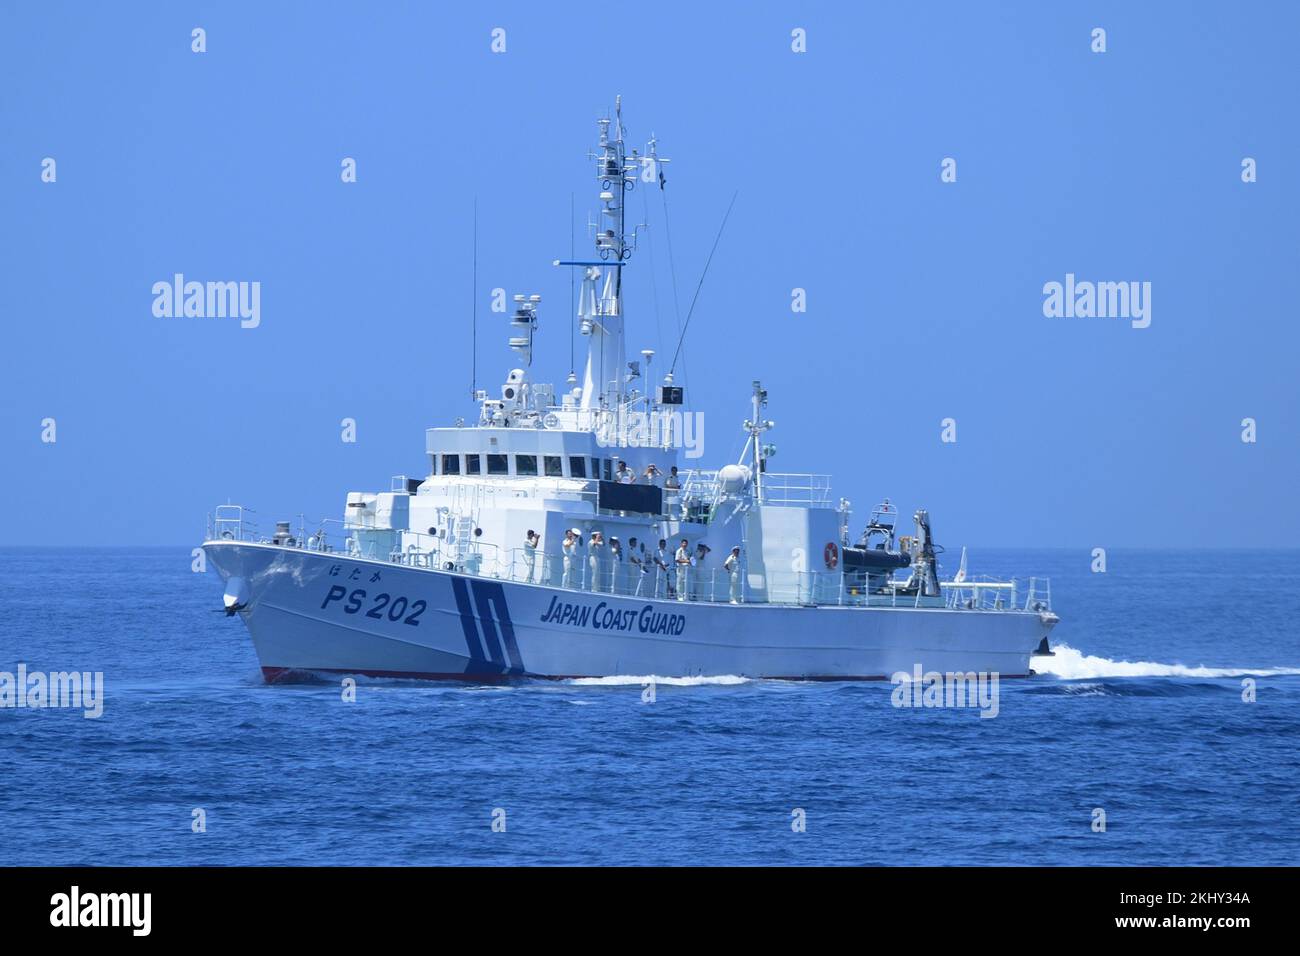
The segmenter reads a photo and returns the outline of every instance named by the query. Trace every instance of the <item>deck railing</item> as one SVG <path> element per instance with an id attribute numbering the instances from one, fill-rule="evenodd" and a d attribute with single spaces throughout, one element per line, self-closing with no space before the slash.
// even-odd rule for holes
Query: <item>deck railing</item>
<path id="1" fill-rule="evenodd" d="M 830 505 L 831 480 L 829 475 L 816 474 L 764 473 L 759 477 L 760 497 L 762 504 L 826 507 Z"/>
<path id="2" fill-rule="evenodd" d="M 240 541 L 257 539 L 256 523 L 250 517 L 254 512 L 239 505 L 227 504 L 217 506 L 208 517 L 206 538 L 209 540 L 223 539 Z"/>
<path id="3" fill-rule="evenodd" d="M 376 532 L 355 528 L 336 518 L 306 524 L 286 543 L 258 535 L 246 509 L 226 504 L 209 517 L 207 539 L 249 542 L 393 563 L 408 567 L 452 571 L 486 578 L 533 584 L 579 592 L 709 603 L 759 603 L 798 606 L 819 606 L 945 608 L 951 610 L 1045 612 L 1051 609 L 1050 579 L 1032 576 L 1023 588 L 1018 579 L 944 582 L 937 597 L 902 590 L 902 582 L 890 582 L 882 588 L 879 576 L 831 571 L 765 571 L 751 574 L 744 560 L 736 575 L 721 566 L 721 559 L 703 567 L 697 562 L 679 572 L 674 553 L 665 554 L 666 569 L 657 566 L 654 552 L 624 554 L 616 560 L 606 545 L 593 562 L 590 552 L 581 547 L 569 556 L 524 548 L 503 549 L 479 540 L 462 541 L 408 530 Z"/>

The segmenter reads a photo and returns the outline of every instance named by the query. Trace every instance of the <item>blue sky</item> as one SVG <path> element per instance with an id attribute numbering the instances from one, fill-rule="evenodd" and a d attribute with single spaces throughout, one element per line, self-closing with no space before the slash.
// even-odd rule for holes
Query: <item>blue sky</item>
<path id="1" fill-rule="evenodd" d="M 829 472 L 862 516 L 880 497 L 931 510 L 937 538 L 949 546 L 1289 546 L 1300 531 L 1296 297 L 1297 7 L 1199 3 L 629 4 L 621 21 L 589 4 L 92 4 L 8 2 L 0 13 L 0 355 L 0 483 L 7 505 L 0 544 L 196 544 L 211 505 L 233 498 L 273 517 L 340 515 L 346 490 L 386 490 L 392 473 L 424 474 L 423 428 L 474 414 L 469 395 L 472 204 L 478 199 L 479 384 L 495 385 L 512 363 L 502 318 L 487 311 L 491 289 L 542 294 L 538 373 L 560 381 L 569 368 L 569 276 L 549 263 L 568 254 L 571 193 L 580 227 L 595 204 L 586 151 L 618 92 L 634 144 L 655 133 L 666 157 L 674 256 L 684 312 L 732 191 L 740 193 L 685 342 L 688 398 L 706 417 L 706 458 L 717 465 L 739 453 L 751 379 L 769 387 L 778 470 Z M 629 350 L 673 351 L 675 324 L 659 196 L 647 193 L 652 243 L 628 271 Z M 151 286 L 179 271 L 191 279 L 260 281 L 262 323 L 154 317 Z M 1152 283 L 1150 328 L 1115 319 L 1044 317 L 1042 286 L 1065 278 Z M 341 158 L 357 159 L 358 183 L 340 182 Z M 358 442 L 339 441 L 341 418 L 357 419 Z M 190 52 L 193 27 L 207 30 L 207 53 Z M 957 420 L 957 442 L 940 442 L 941 419 Z M 1242 158 L 1257 160 L 1258 182 L 1241 182 Z M 1244 417 L 1257 419 L 1258 442 L 1240 441 Z M 1090 52 L 1092 28 L 1106 29 L 1107 52 Z M 790 311 L 794 287 L 807 289 L 807 313 Z M 939 181 L 944 157 L 957 160 L 957 182 Z M 41 182 L 42 158 L 57 160 L 57 182 Z M 807 53 L 791 52 L 793 28 L 807 30 Z M 489 50 L 494 27 L 506 30 L 506 53 Z M 40 441 L 44 418 L 57 420 L 57 442 Z"/>

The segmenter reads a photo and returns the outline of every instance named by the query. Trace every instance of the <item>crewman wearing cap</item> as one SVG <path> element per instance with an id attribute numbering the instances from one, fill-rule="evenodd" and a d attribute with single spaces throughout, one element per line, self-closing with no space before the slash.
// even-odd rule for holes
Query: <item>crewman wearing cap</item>
<path id="1" fill-rule="evenodd" d="M 617 594 L 624 592 L 625 585 L 623 572 L 624 568 L 623 552 L 619 538 L 611 535 L 609 549 L 609 561 L 611 566 L 609 572 L 610 591 Z"/>
<path id="2" fill-rule="evenodd" d="M 533 529 L 528 529 L 523 548 L 523 553 L 527 575 L 526 580 L 530 583 L 534 581 L 537 547 L 541 540 Z"/>
<path id="3" fill-rule="evenodd" d="M 600 574 L 603 553 L 605 547 L 602 534 L 598 531 L 592 531 L 588 545 L 588 570 L 587 590 L 598 591 L 603 590 Z"/>
<path id="4" fill-rule="evenodd" d="M 676 600 L 685 602 L 688 598 L 688 591 L 689 573 L 692 562 L 692 558 L 687 539 L 682 538 L 678 549 L 675 553 L 674 560 L 676 567 Z"/>
<path id="5" fill-rule="evenodd" d="M 562 587 L 568 588 L 572 587 L 572 571 L 580 540 L 578 528 L 566 531 L 563 546 L 563 568 Z"/>
<path id="6" fill-rule="evenodd" d="M 740 575 L 741 563 L 740 556 L 741 550 L 739 546 L 735 546 L 724 562 L 723 566 L 730 578 L 730 604 L 741 604 L 741 579 Z"/>

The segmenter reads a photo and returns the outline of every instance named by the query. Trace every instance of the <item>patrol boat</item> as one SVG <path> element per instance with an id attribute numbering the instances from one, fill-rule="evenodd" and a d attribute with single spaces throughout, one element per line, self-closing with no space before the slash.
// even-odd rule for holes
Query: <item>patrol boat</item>
<path id="1" fill-rule="evenodd" d="M 640 230 L 625 227 L 625 200 L 639 186 L 665 188 L 664 164 L 653 137 L 643 153 L 625 144 L 620 102 L 600 121 L 594 168 L 600 213 L 592 258 L 553 262 L 578 271 L 582 290 L 573 319 L 587 342 L 586 370 L 560 386 L 534 379 L 531 369 L 540 297 L 515 295 L 508 345 L 517 357 L 495 396 L 477 390 L 478 422 L 426 429 L 429 472 L 424 478 L 395 477 L 387 491 L 350 491 L 341 522 L 278 522 L 270 536 L 259 535 L 253 514 L 239 505 L 220 505 L 209 517 L 205 559 L 224 582 L 224 612 L 244 620 L 267 681 L 321 673 L 473 681 L 616 676 L 724 676 L 810 680 L 889 679 L 898 672 L 983 672 L 1025 677 L 1055 623 L 1048 580 L 975 580 L 961 567 L 950 581 L 942 581 L 928 511 L 916 510 L 914 534 L 897 534 L 898 510 L 885 500 L 854 539 L 849 501 L 832 501 L 828 476 L 773 472 L 767 390 L 753 381 L 741 460 L 708 471 L 691 463 L 693 424 L 672 368 L 651 388 L 652 349 L 629 362 L 625 347 L 624 281 Z"/>

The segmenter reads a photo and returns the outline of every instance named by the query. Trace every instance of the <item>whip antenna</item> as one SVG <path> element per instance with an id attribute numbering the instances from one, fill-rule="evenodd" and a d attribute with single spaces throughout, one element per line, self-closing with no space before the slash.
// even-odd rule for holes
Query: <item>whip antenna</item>
<path id="1" fill-rule="evenodd" d="M 471 400 L 475 400 L 477 395 L 476 378 L 476 341 L 477 325 L 476 321 L 477 309 L 477 200 L 475 196 L 473 207 L 473 234 L 472 299 L 472 330 L 471 359 L 472 373 Z"/>
<path id="2" fill-rule="evenodd" d="M 685 320 L 669 372 L 670 374 L 675 371 L 676 362 L 680 354 L 682 346 L 696 303 L 714 254 L 717 248 L 732 209 L 738 195 L 738 190 L 733 195 L 722 221 L 718 232 L 708 257 Z"/>

